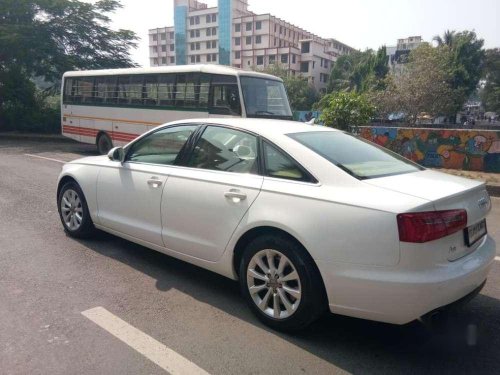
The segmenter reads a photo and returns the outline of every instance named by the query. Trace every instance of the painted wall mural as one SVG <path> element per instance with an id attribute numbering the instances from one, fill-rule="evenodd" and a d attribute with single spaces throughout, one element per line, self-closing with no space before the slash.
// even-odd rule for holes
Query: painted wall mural
<path id="1" fill-rule="evenodd" d="M 360 133 L 362 137 L 398 153 L 426 167 L 456 169 L 500 173 L 500 131 L 431 129 L 403 128 L 360 127 Z"/>

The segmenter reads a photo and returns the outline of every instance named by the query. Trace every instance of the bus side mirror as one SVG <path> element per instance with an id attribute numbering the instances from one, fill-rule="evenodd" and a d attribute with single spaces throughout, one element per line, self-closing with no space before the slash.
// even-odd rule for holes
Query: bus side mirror
<path id="1" fill-rule="evenodd" d="M 112 161 L 123 162 L 125 158 L 125 154 L 123 148 L 121 147 L 116 147 L 112 149 L 111 149 L 108 154 L 108 158 Z"/>

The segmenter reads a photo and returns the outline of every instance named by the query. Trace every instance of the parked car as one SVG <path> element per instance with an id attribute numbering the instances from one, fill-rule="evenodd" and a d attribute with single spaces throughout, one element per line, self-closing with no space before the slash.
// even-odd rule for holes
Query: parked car
<path id="1" fill-rule="evenodd" d="M 258 318 L 275 329 L 292 330 L 304 328 L 326 311 L 361 318 L 397 324 L 407 323 L 479 291 L 486 279 L 496 253 L 494 240 L 487 234 L 486 219 L 492 205 L 483 183 L 428 170 L 387 150 L 349 134 L 324 127 L 277 120 L 227 118 L 173 122 L 146 133 L 124 147 L 113 148 L 108 156 L 88 157 L 65 164 L 60 176 L 57 191 L 57 204 L 64 229 L 71 237 L 86 238 L 99 229 L 239 281 L 245 299 Z"/>

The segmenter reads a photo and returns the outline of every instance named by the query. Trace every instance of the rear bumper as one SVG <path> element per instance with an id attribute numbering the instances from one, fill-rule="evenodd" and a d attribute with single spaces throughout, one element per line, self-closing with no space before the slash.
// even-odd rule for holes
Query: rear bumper
<path id="1" fill-rule="evenodd" d="M 405 324 L 421 317 L 428 313 L 462 299 L 472 293 L 483 284 L 494 261 L 496 250 L 495 242 L 491 237 L 487 236 L 477 250 L 462 259 L 444 264 L 440 264 L 427 269 L 415 270 L 402 269 L 397 267 L 391 268 L 322 262 L 317 262 L 324 281 L 328 296 L 330 309 L 333 313 L 395 324 Z"/>

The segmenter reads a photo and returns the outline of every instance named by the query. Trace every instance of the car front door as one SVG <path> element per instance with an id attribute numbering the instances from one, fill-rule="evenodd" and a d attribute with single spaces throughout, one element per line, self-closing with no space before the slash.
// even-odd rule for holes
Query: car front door
<path id="1" fill-rule="evenodd" d="M 235 229 L 259 194 L 264 179 L 259 174 L 258 138 L 252 134 L 224 127 L 208 126 L 199 137 L 188 159 L 184 161 L 184 167 L 177 168 L 171 172 L 163 194 L 162 203 L 163 240 L 166 247 L 170 250 L 208 261 L 217 261 L 221 256 Z"/>
<path id="2" fill-rule="evenodd" d="M 172 165 L 176 164 L 188 139 L 197 128 L 196 124 L 163 128 L 136 141 L 127 151 L 124 162 L 110 162 L 109 167 L 103 167 L 99 174 L 97 184 L 98 218 L 101 225 L 112 230 L 158 246 L 163 246 L 161 231 L 161 216 L 160 211 L 162 194 Z"/>

